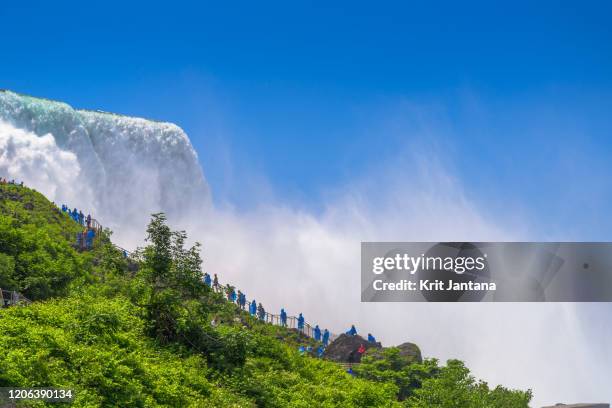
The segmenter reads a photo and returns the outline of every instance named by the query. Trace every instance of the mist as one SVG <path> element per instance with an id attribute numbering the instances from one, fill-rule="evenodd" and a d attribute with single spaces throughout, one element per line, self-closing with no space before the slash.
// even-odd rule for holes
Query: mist
<path id="1" fill-rule="evenodd" d="M 464 360 L 475 376 L 495 385 L 534 390 L 534 408 L 559 402 L 612 401 L 608 370 L 612 363 L 612 355 L 608 341 L 612 328 L 610 321 L 612 306 L 608 304 L 535 303 L 432 304 L 428 303 L 360 303 L 360 241 L 503 241 L 526 240 L 537 233 L 514 218 L 485 218 L 474 203 L 467 199 L 460 182 L 447 174 L 438 164 L 422 162 L 415 171 L 413 166 L 400 181 L 394 176 L 399 168 L 397 164 L 380 173 L 342 189 L 337 200 L 327 204 L 325 211 L 317 215 L 277 203 L 264 205 L 251 211 L 241 212 L 231 209 L 216 208 L 208 221 L 192 224 L 192 234 L 203 243 L 206 271 L 218 274 L 222 282 L 231 282 L 275 312 L 283 307 L 291 314 L 304 313 L 305 319 L 337 333 L 346 331 L 353 322 L 362 334 L 372 333 L 385 345 L 395 345 L 408 341 L 418 344 L 424 355 L 445 361 L 452 358 Z M 591 325 L 581 321 L 581 315 L 599 316 Z"/>
<path id="2" fill-rule="evenodd" d="M 306 320 L 339 334 L 355 324 L 361 334 L 372 333 L 387 346 L 409 341 L 419 345 L 425 357 L 463 359 L 476 377 L 495 385 L 534 390 L 533 407 L 563 402 L 612 401 L 612 391 L 609 385 L 609 369 L 612 365 L 612 353 L 610 345 L 612 307 L 608 304 L 518 303 L 495 304 L 360 303 L 360 241 L 505 241 L 537 239 L 541 234 L 519 215 L 487 213 L 486 203 L 475 201 L 462 181 L 452 174 L 431 151 L 425 156 L 414 151 L 346 185 L 338 186 L 318 213 L 277 199 L 254 202 L 250 208 L 240 210 L 221 200 L 213 205 L 196 156 L 184 132 L 159 133 L 155 124 L 111 117 L 95 118 L 79 115 L 73 128 L 84 133 L 72 141 L 63 134 L 65 127 L 35 127 L 13 119 L 13 112 L 0 121 L 0 176 L 14 178 L 48 195 L 49 199 L 88 211 L 114 231 L 113 239 L 128 250 L 142 245 L 147 219 L 152 212 L 166 211 L 174 229 L 186 229 L 191 239 L 203 243 L 204 270 L 218 274 L 222 283 L 232 283 L 273 312 L 285 308 L 291 316 L 303 312 Z M 133 147 L 135 139 L 148 142 L 145 149 Z M 151 133 L 165 137 L 152 138 Z"/>

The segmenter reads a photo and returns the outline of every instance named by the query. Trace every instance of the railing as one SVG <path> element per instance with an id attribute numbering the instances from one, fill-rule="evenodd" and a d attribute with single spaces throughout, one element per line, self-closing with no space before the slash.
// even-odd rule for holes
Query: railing
<path id="1" fill-rule="evenodd" d="M 98 235 L 96 232 L 92 238 L 88 235 L 90 230 L 88 229 L 83 232 L 76 233 L 76 248 L 82 251 L 85 250 L 89 250 L 93 248 L 94 242 L 98 237 Z"/>
<path id="2" fill-rule="evenodd" d="M 85 250 L 89 250 L 93 248 L 95 242 L 99 237 L 103 230 L 103 226 L 95 219 L 91 218 L 88 223 L 85 219 L 82 224 L 80 221 L 75 221 L 80 225 L 81 225 L 87 228 L 84 231 L 76 233 L 76 238 L 74 246 L 81 251 Z M 130 252 L 120 247 L 115 245 L 116 248 L 129 256 Z M 90 230 L 94 231 L 94 237 L 89 237 L 88 234 Z"/>
<path id="3" fill-rule="evenodd" d="M 113 244 L 114 247 L 127 257 L 129 257 L 131 256 L 131 252 L 115 244 Z"/>
<path id="4" fill-rule="evenodd" d="M 283 324 L 280 315 L 265 312 L 264 322 L 279 326 L 283 326 L 292 329 L 296 329 L 301 333 L 309 337 L 314 338 L 314 328 L 309 324 L 305 322 L 302 329 L 298 329 L 298 317 L 294 316 L 287 316 L 286 323 L 287 324 Z"/>
<path id="5" fill-rule="evenodd" d="M 311 338 L 314 338 L 314 328 L 308 322 L 304 322 L 302 330 L 298 328 L 298 317 L 294 316 L 287 316 L 285 325 L 283 323 L 279 314 L 274 314 L 267 312 L 264 313 L 264 318 L 260 319 L 257 311 L 255 315 L 259 319 L 270 324 L 297 330 L 304 335 Z M 227 293 L 224 286 L 219 285 L 216 288 L 213 284 L 212 288 L 215 292 L 220 293 L 227 299 Z M 339 336 L 330 332 L 329 337 L 329 341 L 330 343 Z M 249 305 L 253 302 L 246 299 L 245 302 L 245 308 L 242 310 L 249 311 Z M 233 303 L 241 307 L 236 299 Z M 228 299 L 228 301 L 232 301 Z"/>
<path id="6" fill-rule="evenodd" d="M 95 219 L 92 218 L 90 222 L 89 228 L 94 229 L 96 232 L 97 233 L 101 232 L 103 230 L 103 226 Z"/>
<path id="7" fill-rule="evenodd" d="M 279 326 L 283 326 L 289 328 L 299 330 L 303 334 L 309 337 L 314 338 L 314 328 L 308 323 L 304 321 L 303 329 L 298 329 L 298 317 L 294 316 L 287 316 L 286 324 L 284 326 L 281 320 L 280 315 L 273 314 L 266 312 L 265 315 L 264 322 Z M 330 332 L 329 337 L 329 342 L 331 342 L 339 336 Z M 323 331 L 321 329 L 321 334 Z"/>
<path id="8" fill-rule="evenodd" d="M 32 302 L 24 296 L 19 293 L 19 292 L 0 289 L 0 308 L 3 308 L 23 304 L 29 304 Z"/>
<path id="9" fill-rule="evenodd" d="M 270 324 L 278 326 L 282 326 L 291 329 L 295 329 L 307 337 L 314 338 L 314 328 L 308 323 L 304 321 L 303 328 L 299 329 L 298 326 L 298 317 L 294 316 L 287 316 L 286 321 L 284 325 L 281 319 L 280 314 L 272 314 L 266 311 L 265 313 L 263 321 Z"/>

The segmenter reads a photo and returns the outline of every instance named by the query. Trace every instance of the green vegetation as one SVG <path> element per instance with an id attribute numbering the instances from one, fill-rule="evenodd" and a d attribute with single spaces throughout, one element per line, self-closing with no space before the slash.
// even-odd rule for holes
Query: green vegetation
<path id="1" fill-rule="evenodd" d="M 39 193 L 14 185 L 2 185 L 0 191 L 0 288 L 19 291 L 33 300 L 68 294 L 68 284 L 77 278 L 82 279 L 86 278 L 90 263 L 86 261 L 86 257 L 81 257 L 71 248 L 67 236 L 73 237 L 80 227 L 56 210 L 55 206 Z"/>
<path id="2" fill-rule="evenodd" d="M 363 357 L 361 364 L 355 368 L 357 375 L 363 378 L 378 382 L 396 384 L 398 391 L 397 397 L 407 407 L 471 408 L 494 407 L 527 407 L 531 397 L 531 392 L 509 390 L 500 386 L 491 390 L 486 383 L 474 379 L 461 361 L 457 360 L 449 360 L 446 366 L 440 367 L 437 360 L 433 359 L 426 360 L 421 363 L 414 362 L 411 357 L 401 355 L 399 348 L 391 347 Z"/>
<path id="3" fill-rule="evenodd" d="M 2 185 L 0 189 L 0 287 L 21 292 L 34 301 L 30 306 L 0 309 L 0 386 L 38 387 L 49 386 L 75 389 L 75 407 L 479 407 L 526 407 L 531 393 L 497 388 L 491 391 L 485 383 L 475 381 L 460 361 L 451 361 L 440 367 L 435 360 L 427 360 L 420 364 L 404 359 L 394 347 L 366 357 L 354 376 L 349 375 L 335 363 L 300 355 L 296 346 L 313 342 L 294 331 L 261 323 L 201 283 L 201 261 L 199 244 L 185 248 L 186 234 L 169 229 L 163 214 L 154 214 L 147 230 L 147 245 L 127 259 L 111 244 L 109 230 L 97 239 L 93 251 L 77 252 L 71 244 L 80 228 L 38 193 L 23 187 Z M 57 406 L 62 404 L 31 404 L 27 406 Z"/>

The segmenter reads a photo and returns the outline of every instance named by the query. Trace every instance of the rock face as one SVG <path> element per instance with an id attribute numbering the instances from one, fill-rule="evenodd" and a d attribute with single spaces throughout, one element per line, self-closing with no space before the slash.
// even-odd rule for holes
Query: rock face
<path id="1" fill-rule="evenodd" d="M 395 348 L 399 350 L 399 354 L 402 367 L 409 364 L 418 363 L 422 363 L 422 357 L 421 352 L 419 348 L 415 343 L 406 342 L 392 348 Z M 376 359 L 383 359 L 383 351 L 389 348 L 383 348 L 379 350 L 372 350 L 368 352 L 368 356 L 370 356 Z"/>
<path id="2" fill-rule="evenodd" d="M 353 336 L 345 334 L 342 334 L 332 342 L 325 350 L 323 357 L 329 360 L 339 362 L 360 363 L 362 354 L 358 352 L 358 350 L 362 344 L 366 350 L 374 348 L 381 349 L 382 347 L 380 343 L 370 343 L 365 339 L 358 335 Z"/>
<path id="3" fill-rule="evenodd" d="M 383 357 L 382 351 L 386 349 L 382 347 L 380 342 L 374 343 L 370 343 L 365 339 L 358 335 L 353 336 L 345 334 L 342 334 L 331 343 L 325 350 L 323 357 L 331 361 L 349 363 L 360 363 L 362 356 L 366 354 L 379 359 Z M 403 365 L 422 362 L 422 356 L 419 348 L 415 343 L 405 342 L 396 347 L 399 351 L 399 355 L 402 357 Z M 358 350 L 362 344 L 367 353 L 359 353 Z"/>
<path id="4" fill-rule="evenodd" d="M 422 357 L 421 352 L 418 346 L 413 343 L 407 342 L 401 344 L 397 346 L 400 350 L 400 355 L 408 360 L 417 363 L 422 363 Z"/>

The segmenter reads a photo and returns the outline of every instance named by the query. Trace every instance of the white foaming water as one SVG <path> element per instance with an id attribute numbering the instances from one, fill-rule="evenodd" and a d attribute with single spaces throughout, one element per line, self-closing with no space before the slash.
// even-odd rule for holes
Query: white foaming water
<path id="1" fill-rule="evenodd" d="M 152 212 L 163 211 L 177 220 L 186 208 L 210 207 L 210 194 L 195 152 L 184 132 L 177 125 L 101 112 L 76 110 L 64 103 L 26 96 L 7 91 L 0 91 L 0 173 L 4 176 L 17 179 L 47 194 L 53 199 L 91 213 L 105 225 L 118 232 L 116 236 L 120 243 L 138 242 L 133 231 L 139 231 L 140 236 Z"/>
<path id="2" fill-rule="evenodd" d="M 60 149 L 57 145 L 55 140 L 51 134 L 47 134 L 40 137 L 31 132 L 16 128 L 8 123 L 0 122 L 0 175 L 9 179 L 15 178 L 19 181 L 23 180 L 29 185 L 44 193 L 51 200 L 62 200 L 72 203 L 93 203 L 93 193 L 87 184 L 73 184 L 71 178 L 75 174 L 79 179 L 82 173 L 77 157 L 74 153 Z M 61 186 L 72 186 L 67 189 Z"/>

